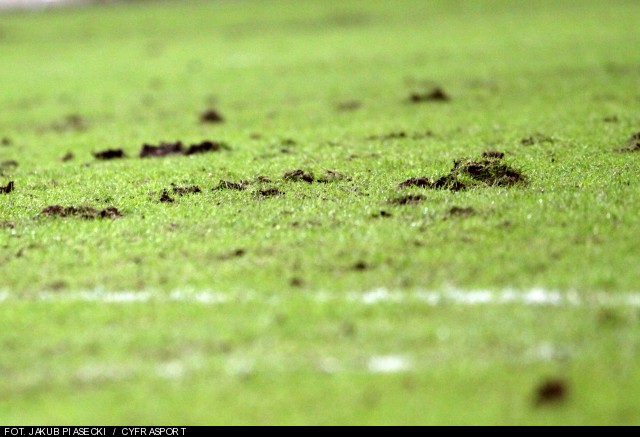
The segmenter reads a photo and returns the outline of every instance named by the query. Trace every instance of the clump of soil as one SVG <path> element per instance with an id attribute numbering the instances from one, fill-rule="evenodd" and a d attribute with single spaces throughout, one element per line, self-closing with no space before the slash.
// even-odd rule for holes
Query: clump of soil
<path id="1" fill-rule="evenodd" d="M 12 145 L 12 141 L 11 139 L 7 137 L 3 137 L 0 141 L 0 145 L 7 147 L 11 146 Z"/>
<path id="2" fill-rule="evenodd" d="M 548 136 L 540 133 L 536 133 L 532 135 L 521 140 L 521 144 L 525 146 L 530 146 L 538 144 L 547 143 L 554 143 L 554 139 Z"/>
<path id="3" fill-rule="evenodd" d="M 483 158 L 498 159 L 503 159 L 506 153 L 494 150 L 489 150 L 491 151 L 487 151 L 483 152 L 482 156 Z"/>
<path id="4" fill-rule="evenodd" d="M 286 194 L 284 192 L 276 188 L 272 187 L 273 188 L 269 188 L 258 190 L 258 194 L 263 197 L 273 197 L 282 195 Z"/>
<path id="5" fill-rule="evenodd" d="M 313 183 L 315 179 L 314 175 L 310 172 L 306 172 L 302 169 L 298 169 L 287 172 L 283 175 L 283 179 L 288 181 Z"/>
<path id="6" fill-rule="evenodd" d="M 164 157 L 174 155 L 184 155 L 186 156 L 211 152 L 215 152 L 223 150 L 230 150 L 230 147 L 224 143 L 206 140 L 200 143 L 192 144 L 187 149 L 181 141 L 165 143 L 165 141 L 159 145 L 144 144 L 139 154 L 140 158 L 155 157 Z"/>
<path id="7" fill-rule="evenodd" d="M 325 170 L 324 174 L 325 175 L 317 179 L 317 182 L 322 183 L 328 183 L 335 182 L 343 180 L 351 180 L 347 176 L 337 171 L 333 170 Z"/>
<path id="8" fill-rule="evenodd" d="M 84 219 L 115 219 L 122 216 L 122 214 L 116 207 L 110 207 L 100 210 L 90 206 L 73 206 L 65 207 L 58 205 L 52 205 L 44 208 L 41 213 L 44 215 L 67 218 L 65 217 L 78 217 Z"/>
<path id="9" fill-rule="evenodd" d="M 200 115 L 200 120 L 202 123 L 209 124 L 223 123 L 225 120 L 223 116 L 217 110 L 213 109 L 209 109 L 205 111 Z"/>
<path id="10" fill-rule="evenodd" d="M 14 191 L 14 183 L 15 182 L 11 181 L 5 186 L 0 186 L 0 194 L 8 194 Z"/>
<path id="11" fill-rule="evenodd" d="M 262 175 L 255 178 L 256 182 L 265 183 L 272 183 L 273 181 L 268 177 Z"/>
<path id="12" fill-rule="evenodd" d="M 640 152 L 640 132 L 633 134 L 627 141 L 625 147 L 624 147 L 618 151 L 625 152 Z"/>
<path id="13" fill-rule="evenodd" d="M 370 267 L 367 263 L 363 261 L 360 261 L 358 262 L 352 266 L 352 269 L 356 271 L 365 271 L 369 269 Z"/>
<path id="14" fill-rule="evenodd" d="M 535 398 L 535 406 L 541 406 L 553 404 L 558 404 L 563 402 L 567 399 L 569 392 L 568 383 L 562 379 L 549 379 L 540 384 L 536 389 Z"/>
<path id="15" fill-rule="evenodd" d="M 449 210 L 448 215 L 452 217 L 469 217 L 476 214 L 475 208 L 471 207 L 464 207 L 454 206 Z"/>
<path id="16" fill-rule="evenodd" d="M 242 180 L 238 182 L 229 181 L 225 180 L 220 180 L 218 186 L 214 187 L 213 190 L 236 190 L 241 191 L 246 189 L 250 185 L 249 181 Z"/>
<path id="17" fill-rule="evenodd" d="M 166 189 L 164 189 L 161 194 L 159 200 L 159 202 L 164 203 L 172 203 L 176 201 L 170 196 L 170 195 L 168 190 Z"/>
<path id="18" fill-rule="evenodd" d="M 184 154 L 184 148 L 182 142 L 178 141 L 173 143 L 162 143 L 156 146 L 148 144 L 144 144 L 139 154 L 139 158 L 156 157 L 165 157 L 171 155 Z"/>
<path id="19" fill-rule="evenodd" d="M 483 159 L 478 161 L 463 159 L 454 161 L 454 165 L 449 174 L 434 180 L 428 177 L 411 178 L 399 184 L 398 188 L 404 188 L 417 187 L 431 189 L 458 191 L 464 190 L 470 186 L 481 184 L 485 186 L 504 186 L 508 187 L 527 182 L 527 177 L 520 171 L 503 162 L 502 163 L 503 152 L 492 152 L 490 157 L 486 151 Z"/>
<path id="20" fill-rule="evenodd" d="M 96 159 L 101 160 L 106 160 L 121 159 L 126 156 L 125 152 L 121 149 L 109 149 L 97 152 L 94 152 L 93 155 Z"/>
<path id="21" fill-rule="evenodd" d="M 172 189 L 173 193 L 176 195 L 182 196 L 190 194 L 197 194 L 202 192 L 201 188 L 199 186 L 195 185 L 184 187 L 174 185 Z"/>
<path id="22" fill-rule="evenodd" d="M 61 158 L 59 159 L 63 162 L 67 162 L 72 161 L 75 157 L 75 155 L 71 152 L 69 152 L 66 154 Z"/>
<path id="23" fill-rule="evenodd" d="M 427 199 L 426 198 L 425 196 L 421 195 L 409 195 L 400 197 L 391 200 L 390 203 L 396 205 L 402 205 L 417 204 L 422 202 Z"/>
<path id="24" fill-rule="evenodd" d="M 229 150 L 230 148 L 227 144 L 219 142 L 209 141 L 203 141 L 202 143 L 192 145 L 183 153 L 188 156 L 191 155 L 212 152 L 217 152 L 223 150 Z"/>
<path id="25" fill-rule="evenodd" d="M 409 99 L 410 103 L 436 102 L 447 102 L 451 100 L 450 96 L 443 88 L 437 87 L 427 92 L 414 92 L 410 94 Z"/>

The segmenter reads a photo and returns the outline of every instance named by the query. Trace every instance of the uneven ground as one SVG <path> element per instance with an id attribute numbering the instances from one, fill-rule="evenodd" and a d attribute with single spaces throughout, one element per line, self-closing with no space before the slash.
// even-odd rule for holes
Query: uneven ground
<path id="1" fill-rule="evenodd" d="M 631 1 L 322 1 L 273 0 L 127 4 L 0 15 L 0 394 L 0 423 L 136 423 L 140 424 L 265 423 L 640 423 L 640 298 L 638 294 L 639 164 L 640 99 L 639 2 Z M 212 140 L 207 153 L 138 158 L 143 144 L 182 141 L 184 148 Z M 122 148 L 125 158 L 99 161 L 91 153 Z M 217 110 L 224 122 L 201 122 L 204 111 Z M 482 158 L 485 151 L 505 152 L 505 157 Z M 397 187 L 409 178 L 421 178 L 408 187 Z"/>

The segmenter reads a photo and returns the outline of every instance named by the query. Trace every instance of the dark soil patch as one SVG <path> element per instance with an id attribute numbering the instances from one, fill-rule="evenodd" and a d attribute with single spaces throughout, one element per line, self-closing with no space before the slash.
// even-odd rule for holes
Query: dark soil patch
<path id="1" fill-rule="evenodd" d="M 225 180 L 220 180 L 218 186 L 214 187 L 213 190 L 237 190 L 239 191 L 244 190 L 250 185 L 249 181 L 242 180 L 238 182 L 229 181 Z"/>
<path id="2" fill-rule="evenodd" d="M 182 196 L 190 194 L 198 194 L 202 192 L 201 188 L 199 186 L 195 185 L 185 187 L 174 185 L 172 189 L 173 194 L 177 195 Z"/>
<path id="3" fill-rule="evenodd" d="M 475 215 L 476 213 L 475 209 L 472 207 L 462 207 L 454 206 L 449 210 L 448 215 L 452 217 L 469 217 Z"/>
<path id="4" fill-rule="evenodd" d="M 627 141 L 625 147 L 624 147 L 618 150 L 621 152 L 640 152 L 640 132 L 633 134 Z"/>
<path id="5" fill-rule="evenodd" d="M 285 194 L 284 192 L 276 188 L 272 187 L 273 188 L 269 188 L 263 189 L 258 191 L 258 194 L 263 197 L 271 197 L 280 196 Z"/>
<path id="6" fill-rule="evenodd" d="M 566 400 L 569 394 L 569 387 L 567 382 L 563 379 L 550 379 L 543 382 L 537 387 L 535 395 L 535 405 L 539 407 L 542 406 L 562 403 Z"/>
<path id="7" fill-rule="evenodd" d="M 210 124 L 223 123 L 225 120 L 223 116 L 217 110 L 213 109 L 209 109 L 200 114 L 200 119 L 201 123 Z"/>
<path id="8" fill-rule="evenodd" d="M 14 191 L 14 183 L 15 182 L 11 181 L 5 186 L 0 186 L 0 194 L 8 194 Z"/>
<path id="9" fill-rule="evenodd" d="M 434 136 L 434 133 L 430 130 L 420 132 L 414 132 L 410 133 L 405 131 L 397 131 L 379 135 L 374 135 L 366 137 L 367 140 L 382 140 L 405 139 L 412 139 L 416 140 L 420 139 L 429 138 Z"/>
<path id="10" fill-rule="evenodd" d="M 159 202 L 164 203 L 172 203 L 176 201 L 170 196 L 170 195 L 168 190 L 166 189 L 164 189 L 161 194 L 159 200 Z"/>
<path id="11" fill-rule="evenodd" d="M 370 267 L 367 263 L 363 261 L 360 261 L 358 262 L 352 266 L 352 269 L 356 271 L 365 271 L 370 269 Z"/>
<path id="12" fill-rule="evenodd" d="M 224 143 L 211 141 L 203 141 L 202 143 L 196 144 L 191 145 L 184 153 L 186 155 L 200 154 L 204 153 L 213 152 L 217 152 L 223 150 L 230 150 L 230 147 Z"/>
<path id="13" fill-rule="evenodd" d="M 271 183 L 273 182 L 269 177 L 263 176 L 262 175 L 255 178 L 256 182 L 263 183 Z"/>
<path id="14" fill-rule="evenodd" d="M 426 198 L 425 196 L 421 195 L 408 195 L 396 198 L 390 200 L 390 203 L 396 205 L 404 205 L 417 204 L 422 202 L 427 199 Z"/>
<path id="15" fill-rule="evenodd" d="M 4 138 L 0 139 L 0 145 L 5 146 L 3 147 L 8 147 L 12 145 L 12 141 L 11 139 L 7 137 L 2 137 Z"/>
<path id="16" fill-rule="evenodd" d="M 488 157 L 487 151 L 484 158 L 478 161 L 463 159 L 454 161 L 454 165 L 449 174 L 434 180 L 428 177 L 419 177 L 409 179 L 399 184 L 397 188 L 404 188 L 417 187 L 430 189 L 458 191 L 464 190 L 470 186 L 480 183 L 486 186 L 504 186 L 508 187 L 527 182 L 527 177 L 520 171 L 501 161 L 504 154 L 501 152 L 491 152 L 495 157 Z"/>
<path id="17" fill-rule="evenodd" d="M 349 100 L 338 103 L 335 108 L 339 111 L 347 112 L 350 111 L 354 111 L 362 107 L 362 102 L 358 100 Z"/>
<path id="18" fill-rule="evenodd" d="M 69 152 L 66 154 L 61 158 L 59 159 L 63 162 L 68 162 L 73 160 L 74 158 L 75 160 L 75 155 L 71 152 Z"/>
<path id="19" fill-rule="evenodd" d="M 350 180 L 350 178 L 343 174 L 337 171 L 333 170 L 325 170 L 324 175 L 316 180 L 318 181 L 316 182 L 323 183 L 330 183 L 339 181 L 344 180 Z"/>
<path id="20" fill-rule="evenodd" d="M 108 149 L 98 152 L 94 152 L 93 155 L 96 159 L 101 160 L 108 160 L 121 159 L 127 156 L 122 149 Z"/>
<path id="21" fill-rule="evenodd" d="M 173 143 L 162 143 L 156 146 L 148 144 L 144 144 L 139 154 L 139 158 L 156 157 L 165 157 L 171 155 L 184 154 L 184 148 L 182 142 L 178 141 Z"/>
<path id="22" fill-rule="evenodd" d="M 313 183 L 315 179 L 314 175 L 310 172 L 306 172 L 300 169 L 287 172 L 283 175 L 283 179 L 287 181 Z"/>
<path id="23" fill-rule="evenodd" d="M 115 219 L 122 216 L 122 214 L 116 207 L 110 207 L 100 210 L 90 206 L 75 206 L 65 207 L 58 205 L 52 205 L 44 208 L 41 213 L 44 215 L 67 218 L 68 217 L 78 217 L 84 219 L 99 219 L 97 218 L 106 219 Z"/>
<path id="24" fill-rule="evenodd" d="M 483 152 L 482 156 L 483 158 L 498 159 L 503 159 L 506 153 L 494 150 L 489 150 L 491 151 L 487 151 Z"/>
<path id="25" fill-rule="evenodd" d="M 394 216 L 389 212 L 384 210 L 381 210 L 380 212 L 373 215 L 372 217 L 377 219 L 378 218 L 390 218 Z"/>
<path id="26" fill-rule="evenodd" d="M 301 288 L 305 285 L 304 280 L 300 279 L 302 278 L 294 277 L 289 282 L 291 287 L 297 288 Z"/>
<path id="27" fill-rule="evenodd" d="M 525 138 L 521 140 L 521 144 L 525 146 L 530 146 L 538 144 L 547 143 L 555 143 L 554 139 L 546 135 L 539 133 L 535 133 L 530 136 Z"/>
<path id="28" fill-rule="evenodd" d="M 603 121 L 606 123 L 615 123 L 619 122 L 619 120 L 618 116 L 614 115 L 612 116 L 608 116 L 603 118 Z"/>
<path id="29" fill-rule="evenodd" d="M 450 96 L 443 88 L 437 87 L 427 92 L 414 92 L 410 94 L 409 99 L 410 103 L 436 102 L 447 102 L 451 100 Z"/>

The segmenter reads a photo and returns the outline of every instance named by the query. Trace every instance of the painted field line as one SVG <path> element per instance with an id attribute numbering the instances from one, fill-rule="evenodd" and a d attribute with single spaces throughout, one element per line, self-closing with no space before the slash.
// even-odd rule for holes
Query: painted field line
<path id="1" fill-rule="evenodd" d="M 504 305 L 565 307 L 592 306 L 603 306 L 640 307 L 640 293 L 566 292 L 547 290 L 540 288 L 525 290 L 504 290 L 500 291 L 482 290 L 466 290 L 450 288 L 438 291 L 415 290 L 411 291 L 398 291 L 380 288 L 371 291 L 342 293 L 336 292 L 318 292 L 294 296 L 251 292 L 244 293 L 188 290 L 176 290 L 168 293 L 159 291 L 108 291 L 100 289 L 84 291 L 64 292 L 43 292 L 20 295 L 6 291 L 0 291 L 0 303 L 17 302 L 78 302 L 114 304 L 131 304 L 151 302 L 166 302 L 191 303 L 205 305 L 217 305 L 245 303 L 261 305 L 280 305 L 291 299 L 306 300 L 317 303 L 347 303 L 365 305 L 396 304 L 420 304 L 432 306 L 445 305 L 476 306 L 497 306 Z"/>

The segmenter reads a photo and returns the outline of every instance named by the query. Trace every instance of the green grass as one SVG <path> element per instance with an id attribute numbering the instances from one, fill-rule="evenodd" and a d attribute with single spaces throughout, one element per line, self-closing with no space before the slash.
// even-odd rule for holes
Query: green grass
<path id="1" fill-rule="evenodd" d="M 448 289 L 526 290 L 537 287 L 575 293 L 584 298 L 638 292 L 639 153 L 619 153 L 629 136 L 640 130 L 640 32 L 637 26 L 640 4 L 634 1 L 324 1 L 222 1 L 150 2 L 0 15 L 0 137 L 11 139 L 11 146 L 0 146 L 0 161 L 15 160 L 20 165 L 0 176 L 0 186 L 15 180 L 15 192 L 0 195 L 0 312 L 0 424 L 51 423 L 321 423 L 629 423 L 640 424 L 640 313 L 639 308 L 593 304 L 557 306 L 430 304 L 411 300 L 366 305 L 343 296 L 382 287 L 402 293 Z M 486 150 L 506 151 L 505 162 L 527 175 L 527 184 L 471 188 L 461 192 L 396 187 L 407 178 L 448 175 L 454 159 L 479 159 Z M 146 292 L 158 298 L 177 290 L 209 291 L 229 296 L 229 302 L 215 305 L 157 299 L 132 304 L 89 302 L 72 297 L 95 289 Z M 181 140 L 188 144 L 207 139 L 226 142 L 232 150 L 210 154 L 141 160 L 136 157 L 142 143 Z M 40 210 L 51 204 L 116 206 L 124 215 L 115 221 L 44 217 Z M 535 388 L 548 377 L 565 379 L 570 390 L 563 403 L 535 408 Z M 282 180 L 283 173 L 300 168 L 320 176 L 328 169 L 339 171 L 346 179 L 312 184 Z M 412 366 L 392 375 L 368 372 L 368 362 L 378 356 L 403 356 Z M 452 98 L 449 102 L 408 103 L 409 94 L 441 85 Z M 201 186 L 203 192 L 160 204 L 160 192 L 172 184 Z M 251 180 L 264 175 L 274 182 L 253 184 L 243 191 L 211 190 L 221 180 Z M 112 147 L 124 148 L 130 158 L 101 163 L 90 153 Z M 219 108 L 227 122 L 217 125 L 201 125 L 198 114 L 210 107 Z M 420 204 L 398 205 L 392 201 L 408 194 L 425 196 Z M 285 194 L 264 199 L 258 191 L 273 186 Z M 356 100 L 362 105 L 353 111 L 336 110 L 341 103 Z M 450 215 L 453 206 L 474 209 L 472 215 Z M 81 116 L 84 127 L 63 122 L 71 115 Z M 61 158 L 70 151 L 76 158 L 62 163 Z"/>

